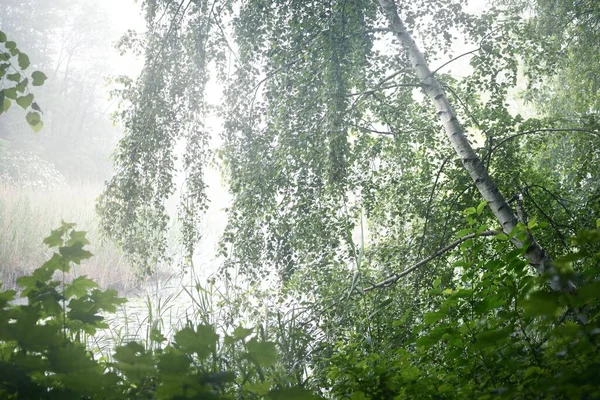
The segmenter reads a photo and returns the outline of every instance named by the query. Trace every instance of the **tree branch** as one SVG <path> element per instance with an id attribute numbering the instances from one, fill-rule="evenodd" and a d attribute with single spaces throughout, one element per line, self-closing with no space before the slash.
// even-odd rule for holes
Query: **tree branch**
<path id="1" fill-rule="evenodd" d="M 572 132 L 578 132 L 587 133 L 596 136 L 600 137 L 600 132 L 590 130 L 582 128 L 547 128 L 543 129 L 539 129 L 520 132 L 514 135 L 508 137 L 501 140 L 491 149 L 490 153 L 495 150 L 506 142 L 522 136 L 530 134 L 543 133 L 549 133 Z"/>
<path id="2" fill-rule="evenodd" d="M 396 273 L 381 281 L 369 287 L 363 289 L 364 293 L 379 288 L 387 287 L 397 282 L 398 280 L 425 265 L 430 261 L 453 249 L 467 240 L 477 237 L 481 237 L 494 236 L 502 232 L 501 231 L 495 230 L 488 230 L 479 234 L 471 233 L 445 246 L 426 258 L 414 264 L 400 273 Z"/>

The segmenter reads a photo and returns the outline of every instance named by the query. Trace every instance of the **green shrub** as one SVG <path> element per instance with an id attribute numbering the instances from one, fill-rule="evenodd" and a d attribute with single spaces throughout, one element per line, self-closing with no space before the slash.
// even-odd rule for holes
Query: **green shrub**
<path id="1" fill-rule="evenodd" d="M 90 337 L 108 326 L 102 314 L 115 312 L 117 306 L 126 302 L 113 290 L 99 290 L 93 280 L 81 276 L 68 283 L 64 279 L 71 266 L 93 255 L 84 248 L 88 243 L 84 232 L 75 230 L 74 224 L 64 223 L 43 241 L 56 250 L 48 261 L 30 275 L 19 278 L 17 282 L 22 289 L 20 296 L 27 300 L 26 304 L 14 304 L 18 294 L 13 290 L 0 291 L 0 399 L 229 399 L 239 397 L 250 399 L 267 397 L 307 399 L 316 398 L 309 391 L 296 387 L 290 387 L 275 374 L 278 353 L 275 343 L 263 340 L 253 329 L 238 328 L 222 338 L 211 325 L 188 325 L 175 333 L 172 341 L 168 341 L 157 328 L 152 330 L 152 342 L 160 344 L 149 349 L 136 342 L 130 342 L 116 348 L 110 359 L 94 357 L 86 345 Z"/>

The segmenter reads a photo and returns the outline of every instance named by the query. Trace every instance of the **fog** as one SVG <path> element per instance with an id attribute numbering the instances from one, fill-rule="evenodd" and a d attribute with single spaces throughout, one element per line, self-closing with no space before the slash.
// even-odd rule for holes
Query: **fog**
<path id="1" fill-rule="evenodd" d="M 0 280 L 9 286 L 14 285 L 16 277 L 39 266 L 46 258 L 47 252 L 41 244 L 43 238 L 63 220 L 78 223 L 78 229 L 87 230 L 95 257 L 83 264 L 78 274 L 87 274 L 94 278 L 104 287 L 114 287 L 127 294 L 133 290 L 144 292 L 148 286 L 148 279 L 166 280 L 175 285 L 190 269 L 183 269 L 176 218 L 176 207 L 183 176 L 175 176 L 176 192 L 166 204 L 171 217 L 171 230 L 168 234 L 170 263 L 158 267 L 157 278 L 139 277 L 136 270 L 113 244 L 100 234 L 94 209 L 96 200 L 112 173 L 111 156 L 122 133 L 121 125 L 112 117 L 118 106 L 118 98 L 111 97 L 110 92 L 118 86 L 112 81 L 123 74 L 135 80 L 142 68 L 143 58 L 122 50 L 119 41 L 130 30 L 144 32 L 144 23 L 139 2 L 112 0 L 65 0 L 49 1 L 27 0 L 0 0 L 0 28 L 31 60 L 31 70 L 41 70 L 49 77 L 43 86 L 35 88 L 35 98 L 42 111 L 43 130 L 35 133 L 25 120 L 25 111 L 16 105 L 0 116 L 0 227 Z M 194 276 L 208 276 L 216 270 L 215 248 L 225 224 L 224 206 L 228 203 L 218 171 L 210 169 L 206 178 L 213 204 L 203 223 L 203 238 L 194 258 Z M 207 124 L 217 124 L 216 120 L 210 119 Z"/>

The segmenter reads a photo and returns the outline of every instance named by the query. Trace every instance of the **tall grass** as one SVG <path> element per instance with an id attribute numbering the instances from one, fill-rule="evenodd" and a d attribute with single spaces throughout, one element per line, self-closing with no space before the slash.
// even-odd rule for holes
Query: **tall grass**
<path id="1" fill-rule="evenodd" d="M 112 243 L 102 240 L 98 230 L 98 224 L 95 212 L 95 200 L 101 192 L 102 184 L 83 183 L 51 190 L 31 188 L 22 188 L 0 183 L 0 280 L 4 287 L 13 286 L 17 277 L 29 272 L 38 267 L 48 259 L 48 251 L 42 241 L 52 230 L 60 225 L 61 220 L 77 223 L 77 229 L 87 231 L 90 244 L 89 249 L 95 255 L 72 272 L 76 275 L 86 275 L 92 278 L 103 288 L 109 287 L 125 290 L 131 287 L 135 282 L 135 276 L 126 265 L 118 250 Z"/>

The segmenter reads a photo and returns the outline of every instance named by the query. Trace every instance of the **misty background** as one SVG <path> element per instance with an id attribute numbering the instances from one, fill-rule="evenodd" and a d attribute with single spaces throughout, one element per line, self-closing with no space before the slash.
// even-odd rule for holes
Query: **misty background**
<path id="1" fill-rule="evenodd" d="M 77 223 L 77 229 L 87 231 L 94 257 L 83 263 L 76 275 L 86 274 L 97 281 L 101 287 L 111 287 L 126 292 L 148 286 L 148 281 L 181 281 L 190 270 L 183 268 L 175 208 L 178 193 L 174 193 L 172 204 L 166 205 L 173 211 L 169 235 L 171 264 L 159 266 L 155 277 L 138 276 L 135 265 L 129 265 L 117 248 L 100 234 L 95 209 L 96 200 L 112 173 L 111 155 L 122 133 L 121 127 L 113 122 L 112 115 L 117 108 L 118 98 L 111 98 L 114 77 L 125 75 L 135 79 L 142 67 L 142 59 L 133 54 L 122 51 L 120 44 L 124 35 L 131 31 L 143 32 L 145 28 L 139 4 L 133 1 L 105 0 L 62 0 L 50 1 L 28 0 L 0 0 L 0 29 L 28 55 L 34 68 L 44 72 L 49 78 L 35 93 L 37 102 L 43 110 L 44 128 L 36 134 L 25 121 L 25 111 L 15 106 L 0 117 L 0 280 L 6 288 L 14 285 L 17 277 L 33 270 L 47 259 L 47 252 L 42 244 L 43 238 L 63 220 Z M 214 168 L 208 172 L 209 194 L 215 200 L 204 222 L 204 235 L 195 257 L 193 274 L 206 277 L 216 270 L 215 248 L 225 223 L 226 192 L 221 185 L 220 173 Z"/>

